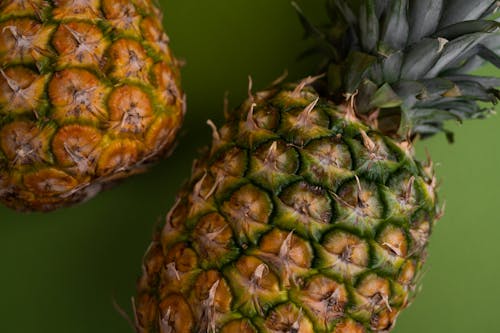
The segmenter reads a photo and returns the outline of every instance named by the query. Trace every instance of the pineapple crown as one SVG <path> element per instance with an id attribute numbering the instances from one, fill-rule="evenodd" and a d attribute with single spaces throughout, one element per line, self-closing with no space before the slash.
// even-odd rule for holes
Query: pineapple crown
<path id="1" fill-rule="evenodd" d="M 337 102 L 350 98 L 355 99 L 357 115 L 371 120 L 383 133 L 401 138 L 414 136 L 427 137 L 445 131 L 449 140 L 453 141 L 453 134 L 444 128 L 444 123 L 448 120 L 462 121 L 466 119 L 481 118 L 492 112 L 491 103 L 496 104 L 500 98 L 500 91 L 496 89 L 500 84 L 499 78 L 467 74 L 487 61 L 500 68 L 500 58 L 497 51 L 500 47 L 499 23 L 495 21 L 494 13 L 500 6 L 500 2 L 491 0 L 327 0 L 327 12 L 332 22 L 323 26 L 316 26 L 309 21 L 298 6 L 294 3 L 306 32 L 306 37 L 315 39 L 314 46 L 302 55 L 306 56 L 318 52 L 326 56 L 320 71 L 328 73 L 318 84 L 318 89 Z M 490 103 L 487 107 L 478 102 Z"/>

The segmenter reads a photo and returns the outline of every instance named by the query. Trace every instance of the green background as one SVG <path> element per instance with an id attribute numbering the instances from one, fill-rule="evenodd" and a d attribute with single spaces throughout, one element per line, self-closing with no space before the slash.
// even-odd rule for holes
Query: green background
<path id="1" fill-rule="evenodd" d="M 142 255 L 148 245 L 154 224 L 161 221 L 173 202 L 176 190 L 189 174 L 192 159 L 197 155 L 197 150 L 210 140 L 210 129 L 204 124 L 208 117 L 221 124 L 224 91 L 230 91 L 231 106 L 239 103 L 246 94 L 247 75 L 252 73 L 256 88 L 263 88 L 288 67 L 291 79 L 299 78 L 315 66 L 310 62 L 297 63 L 296 56 L 304 47 L 301 28 L 288 0 L 163 0 L 165 23 L 176 54 L 188 62 L 183 71 L 184 86 L 188 95 L 189 111 L 178 149 L 173 157 L 157 165 L 150 173 L 136 177 L 84 204 L 52 213 L 23 215 L 0 207 L 0 331 L 11 333 L 86 333 L 133 332 L 127 323 L 113 307 L 113 300 L 129 310 Z M 456 130 L 457 143 L 449 146 L 442 135 L 420 144 L 419 155 L 427 146 L 438 165 L 438 176 L 443 180 L 440 193 L 447 203 L 447 214 L 438 224 L 432 239 L 423 290 L 411 308 L 401 315 L 395 333 L 500 332 L 498 317 L 500 294 L 500 217 L 500 119 L 494 117 L 486 121 L 473 121 L 461 126 L 450 125 Z M 322 1 L 304 0 L 300 2 L 312 18 L 320 20 L 324 15 Z M 487 68 L 481 72 L 499 75 L 498 71 Z"/>

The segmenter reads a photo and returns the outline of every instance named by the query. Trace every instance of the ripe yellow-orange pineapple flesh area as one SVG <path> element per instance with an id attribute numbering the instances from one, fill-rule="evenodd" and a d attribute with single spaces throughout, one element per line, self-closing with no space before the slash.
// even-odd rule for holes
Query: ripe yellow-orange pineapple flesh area
<path id="1" fill-rule="evenodd" d="M 392 140 L 360 121 L 347 105 L 338 106 L 320 98 L 314 90 L 303 83 L 299 85 L 289 85 L 258 93 L 244 103 L 214 135 L 213 144 L 205 156 L 195 163 L 191 180 L 181 192 L 162 229 L 158 231 L 144 258 L 143 273 L 138 283 L 138 294 L 135 302 L 137 331 L 141 333 L 165 332 L 324 333 L 361 333 L 390 331 L 401 310 L 410 303 L 417 289 L 429 234 L 437 216 L 433 166 L 416 162 L 409 146 Z"/>
<path id="2" fill-rule="evenodd" d="M 155 4 L 148 0 L 56 0 L 52 1 L 32 0 L 5 0 L 0 3 L 0 201 L 17 210 L 50 210 L 87 199 L 112 182 L 143 170 L 147 164 L 170 152 L 183 119 L 185 105 L 179 79 L 178 64 L 170 53 L 169 40 L 162 27 L 162 16 Z"/>

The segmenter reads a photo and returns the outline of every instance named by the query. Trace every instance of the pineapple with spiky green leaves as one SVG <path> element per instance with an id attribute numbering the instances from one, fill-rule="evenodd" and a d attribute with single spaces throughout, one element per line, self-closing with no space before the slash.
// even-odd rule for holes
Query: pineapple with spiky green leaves
<path id="1" fill-rule="evenodd" d="M 150 0 L 5 0 L 0 2 L 0 201 L 17 210 L 48 211 L 88 199 L 117 180 L 145 170 L 148 165 L 171 151 L 184 115 L 184 96 L 180 87 L 178 63 L 170 53 L 169 40 L 162 27 L 162 16 L 157 4 Z"/>
<path id="2" fill-rule="evenodd" d="M 486 60 L 499 66 L 497 23 L 488 19 L 498 7 L 497 1 L 433 0 L 332 0 L 327 3 L 332 23 L 323 28 L 316 28 L 299 12 L 307 31 L 316 41 L 314 49 L 325 53 L 324 75 L 308 78 L 298 83 L 277 83 L 267 90 L 254 93 L 235 111 L 228 114 L 226 123 L 218 130 L 213 123 L 213 143 L 204 155 L 194 163 L 191 179 L 181 191 L 162 228 L 157 230 L 144 258 L 143 270 L 134 304 L 137 331 L 141 333 L 239 332 L 244 333 L 361 333 L 390 331 L 401 311 L 409 305 L 417 292 L 428 241 L 433 226 L 442 213 L 437 201 L 435 177 L 431 160 L 422 163 L 415 158 L 413 146 L 417 139 L 445 131 L 450 141 L 453 135 L 444 129 L 445 121 L 484 117 L 490 110 L 478 102 L 494 103 L 498 101 L 500 80 L 466 73 Z"/>

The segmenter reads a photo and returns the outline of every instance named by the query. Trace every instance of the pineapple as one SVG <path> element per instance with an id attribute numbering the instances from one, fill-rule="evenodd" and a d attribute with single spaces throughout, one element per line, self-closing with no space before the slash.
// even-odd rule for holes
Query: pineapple
<path id="1" fill-rule="evenodd" d="M 362 333 L 391 331 L 401 311 L 411 303 L 418 290 L 428 242 L 433 226 L 442 214 L 437 198 L 437 184 L 431 160 L 423 162 L 416 159 L 413 148 L 418 138 L 445 132 L 451 141 L 452 135 L 443 127 L 446 120 L 484 117 L 490 110 L 477 102 L 498 102 L 500 79 L 474 76 L 465 73 L 487 59 L 498 66 L 496 22 L 486 20 L 498 7 L 497 1 L 375 0 L 331 0 L 327 9 L 333 21 L 324 28 L 314 27 L 301 13 L 301 18 L 310 36 L 317 40 L 314 49 L 325 52 L 324 75 L 307 78 L 297 83 L 278 82 L 268 89 L 253 94 L 235 111 L 227 114 L 226 123 L 218 130 L 212 122 L 213 143 L 206 153 L 194 163 L 191 179 L 181 191 L 163 226 L 157 230 L 144 258 L 142 275 L 138 282 L 138 294 L 134 302 L 137 331 L 141 333 L 241 332 L 248 333 Z"/>
<path id="2" fill-rule="evenodd" d="M 170 152 L 184 115 L 184 96 L 180 87 L 178 63 L 172 56 L 169 47 L 169 40 L 162 27 L 162 16 L 156 4 L 149 0 L 53 0 L 5 0 L 0 2 L 0 200 L 8 206 L 21 211 L 47 211 L 88 199 L 115 181 L 144 170 L 148 164 Z"/>

